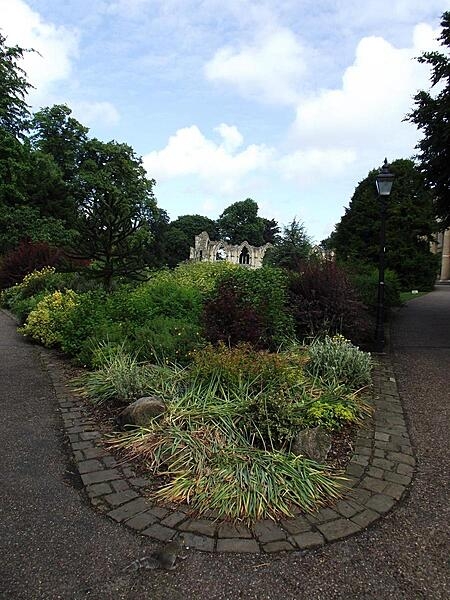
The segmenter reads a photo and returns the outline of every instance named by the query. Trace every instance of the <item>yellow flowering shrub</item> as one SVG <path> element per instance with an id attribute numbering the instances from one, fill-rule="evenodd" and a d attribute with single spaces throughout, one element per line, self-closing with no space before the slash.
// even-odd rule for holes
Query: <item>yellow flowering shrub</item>
<path id="1" fill-rule="evenodd" d="M 65 291 L 56 291 L 46 296 L 39 302 L 34 310 L 30 312 L 24 326 L 19 331 L 24 334 L 48 347 L 56 345 L 61 342 L 61 330 L 64 323 L 71 311 L 79 302 L 77 294 L 70 289 Z"/>
<path id="2" fill-rule="evenodd" d="M 172 271 L 168 270 L 158 272 L 152 280 L 174 282 L 180 285 L 193 286 L 203 294 L 211 292 L 214 288 L 218 279 L 220 279 L 224 274 L 242 268 L 226 261 L 212 262 L 203 261 L 205 262 L 191 262 L 181 263 L 177 268 Z"/>
<path id="3" fill-rule="evenodd" d="M 33 287 L 39 282 L 46 279 L 50 275 L 54 274 L 56 271 L 54 267 L 46 266 L 39 270 L 35 270 L 25 276 L 20 284 L 16 284 L 18 288 L 23 290 L 28 288 Z"/>

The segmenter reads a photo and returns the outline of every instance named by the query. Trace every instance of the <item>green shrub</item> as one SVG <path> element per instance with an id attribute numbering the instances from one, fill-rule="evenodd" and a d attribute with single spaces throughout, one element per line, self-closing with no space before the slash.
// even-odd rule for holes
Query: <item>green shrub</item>
<path id="1" fill-rule="evenodd" d="M 361 267 L 356 269 L 353 267 L 350 271 L 350 276 L 359 298 L 375 315 L 378 304 L 378 299 L 379 277 L 378 269 L 370 267 Z M 384 305 L 388 312 L 393 307 L 401 305 L 400 290 L 400 283 L 396 274 L 389 269 L 385 271 L 385 282 Z"/>
<path id="2" fill-rule="evenodd" d="M 73 274 L 56 272 L 54 267 L 44 267 L 25 276 L 22 281 L 7 289 L 1 293 L 1 302 L 3 306 L 10 309 L 18 318 L 21 323 L 24 323 L 29 314 L 44 297 L 55 291 L 71 288 L 71 283 L 73 278 Z"/>
<path id="3" fill-rule="evenodd" d="M 71 289 L 64 292 L 57 291 L 44 297 L 30 313 L 24 325 L 19 331 L 25 335 L 41 343 L 45 346 L 49 347 L 61 344 L 63 327 L 71 312 L 77 304 L 78 300 L 78 296 Z"/>
<path id="4" fill-rule="evenodd" d="M 332 338 L 326 336 L 324 340 L 315 340 L 310 346 L 308 352 L 309 356 L 309 360 L 306 364 L 306 370 L 312 377 L 321 379 L 329 384 L 343 384 L 352 390 L 356 390 L 370 383 L 372 364 L 371 354 L 363 352 L 353 345 L 341 335 L 337 335 Z"/>
<path id="5" fill-rule="evenodd" d="M 233 390 L 243 382 L 250 384 L 257 391 L 268 387 L 278 389 L 283 387 L 292 388 L 304 381 L 302 368 L 306 360 L 305 353 L 282 352 L 272 353 L 257 350 L 249 344 L 243 343 L 231 348 L 221 342 L 216 348 L 210 345 L 192 353 L 192 363 L 189 370 L 190 376 L 207 381 L 219 380 L 225 386 Z"/>
<path id="6" fill-rule="evenodd" d="M 223 275 L 210 299 L 205 305 L 203 319 L 207 336 L 210 341 L 215 342 L 222 340 L 234 345 L 242 341 L 254 343 L 257 347 L 276 349 L 294 337 L 294 322 L 287 308 L 287 276 L 283 270 L 272 267 L 265 267 L 253 270 L 240 267 Z"/>
<path id="7" fill-rule="evenodd" d="M 92 365 L 93 350 L 97 343 L 106 340 L 120 344 L 124 340 L 123 327 L 119 324 L 113 323 L 110 317 L 109 296 L 101 290 L 79 294 L 77 304 L 67 317 L 61 328 L 61 347 L 68 354 L 77 358 L 83 364 Z"/>
<path id="8" fill-rule="evenodd" d="M 197 289 L 191 285 L 187 285 L 172 281 L 150 280 L 129 293 L 125 305 L 127 313 L 127 319 L 136 324 L 144 324 L 158 317 L 166 317 L 191 320 L 190 321 L 199 323 L 201 311 L 201 296 Z"/>
<path id="9" fill-rule="evenodd" d="M 355 424 L 361 424 L 363 417 L 372 413 L 372 408 L 364 398 L 359 396 L 356 392 L 349 393 L 344 385 L 336 384 L 331 384 L 321 388 L 320 397 L 316 400 L 308 405 L 303 416 L 303 422 L 305 427 L 315 427 L 319 426 L 330 431 L 339 431 L 344 425 Z"/>
<path id="10" fill-rule="evenodd" d="M 205 261 L 203 262 L 189 262 L 183 263 L 173 270 L 163 270 L 155 273 L 150 281 L 167 281 L 176 283 L 183 286 L 193 287 L 200 292 L 202 296 L 206 296 L 214 290 L 217 284 L 227 273 L 232 273 L 242 268 L 238 265 L 233 264 L 226 261 L 210 262 Z"/>
<path id="11" fill-rule="evenodd" d="M 247 436 L 255 446 L 270 449 L 287 449 L 298 431 L 305 427 L 304 394 L 300 393 L 296 399 L 284 389 L 277 390 L 269 389 L 253 394 L 246 404 L 246 410 L 244 416 L 248 432 Z"/>
<path id="12" fill-rule="evenodd" d="M 51 293 L 47 291 L 43 291 L 33 296 L 26 298 L 20 298 L 16 299 L 12 302 L 10 307 L 12 311 L 19 321 L 19 323 L 23 325 L 31 312 L 37 307 L 38 303 Z"/>
<path id="13" fill-rule="evenodd" d="M 201 327 L 194 321 L 180 318 L 165 316 L 157 316 L 140 326 L 135 326 L 131 322 L 128 334 L 128 346 L 131 351 L 136 353 L 141 360 L 150 360 L 184 364 L 189 362 L 191 353 L 197 348 L 205 344 L 201 334 Z"/>

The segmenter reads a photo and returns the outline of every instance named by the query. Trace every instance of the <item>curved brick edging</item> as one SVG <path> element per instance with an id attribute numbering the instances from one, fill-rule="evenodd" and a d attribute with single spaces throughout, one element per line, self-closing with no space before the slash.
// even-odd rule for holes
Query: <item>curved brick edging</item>
<path id="1" fill-rule="evenodd" d="M 266 553 L 309 549 L 344 538 L 362 530 L 388 512 L 404 494 L 413 477 L 415 461 L 392 368 L 387 357 L 380 356 L 373 374 L 375 415 L 357 435 L 354 453 L 346 469 L 349 492 L 331 508 L 323 508 L 311 515 L 298 515 L 292 519 L 262 520 L 250 528 L 243 525 L 217 522 L 212 514 L 199 519 L 190 518 L 188 508 L 171 510 L 154 505 L 139 492 L 150 483 L 146 479 L 137 477 L 129 464 L 119 463 L 95 442 L 101 437 L 89 415 L 86 403 L 71 392 L 52 352 L 41 348 L 40 355 L 53 383 L 66 433 L 72 449 L 75 462 L 92 505 L 112 519 L 125 525 L 142 535 L 161 541 L 171 539 L 176 532 L 182 531 L 189 546 L 202 551 Z"/>

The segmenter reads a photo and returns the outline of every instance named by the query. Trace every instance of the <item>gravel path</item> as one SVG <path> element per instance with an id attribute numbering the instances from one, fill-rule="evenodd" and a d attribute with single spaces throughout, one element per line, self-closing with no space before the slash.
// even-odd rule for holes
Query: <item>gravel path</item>
<path id="1" fill-rule="evenodd" d="M 432 294 L 413 300 L 398 313 L 393 325 L 392 358 L 418 461 L 417 472 L 409 494 L 391 513 L 367 530 L 348 539 L 312 551 L 273 555 L 227 555 L 193 552 L 174 572 L 144 571 L 135 575 L 123 575 L 120 570 L 133 559 L 144 555 L 154 546 L 92 511 L 76 487 L 60 432 L 53 390 L 34 349 L 15 334 L 14 325 L 5 314 L 0 314 L 0 434 L 0 556 L 0 597 L 7 599 L 150 599 L 155 600 L 290 599 L 446 599 L 450 597 L 449 540 L 449 447 L 450 287 L 439 286 Z"/>

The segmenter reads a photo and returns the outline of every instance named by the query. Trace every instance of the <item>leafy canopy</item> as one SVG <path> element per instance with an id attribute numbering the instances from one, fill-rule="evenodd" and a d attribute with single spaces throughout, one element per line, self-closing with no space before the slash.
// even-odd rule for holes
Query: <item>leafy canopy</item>
<path id="1" fill-rule="evenodd" d="M 195 214 L 193 215 L 186 215 L 180 216 L 169 225 L 167 232 L 167 257 L 169 266 L 175 266 L 185 260 L 189 259 L 190 247 L 194 245 L 195 237 L 203 231 L 207 232 L 211 239 L 216 239 L 217 235 L 217 229 L 215 221 L 206 217 Z"/>
<path id="2" fill-rule="evenodd" d="M 414 98 L 415 107 L 405 118 L 416 124 L 418 128 L 422 130 L 423 137 L 417 146 L 421 172 L 424 174 L 426 182 L 432 190 L 435 198 L 435 207 L 436 215 L 441 221 L 444 227 L 450 227 L 450 57 L 449 53 L 450 45 L 450 10 L 443 14 L 441 22 L 442 32 L 439 38 L 444 52 L 426 52 L 418 58 L 419 62 L 429 64 L 431 68 L 431 86 L 440 91 L 433 95 L 428 91 L 420 91 Z"/>
<path id="3" fill-rule="evenodd" d="M 298 270 L 303 262 L 311 255 L 312 247 L 311 241 L 307 234 L 303 224 L 294 219 L 291 223 L 284 227 L 282 235 L 275 241 L 275 245 L 267 251 L 264 257 L 264 264 L 281 267 L 292 270 Z"/>
<path id="4" fill-rule="evenodd" d="M 254 246 L 260 246 L 264 244 L 268 241 L 273 241 L 274 237 L 278 232 L 278 228 L 275 221 L 269 221 L 258 216 L 258 206 L 256 202 L 249 197 L 246 200 L 234 203 L 225 209 L 218 219 L 217 224 L 219 236 L 231 244 L 240 244 L 245 241 Z"/>
<path id="5" fill-rule="evenodd" d="M 27 129 L 27 121 L 29 114 L 28 106 L 25 99 L 28 91 L 32 86 L 27 80 L 25 71 L 19 65 L 20 60 L 22 59 L 26 50 L 16 45 L 11 47 L 6 45 L 6 38 L 0 31 L 0 128 L 19 138 L 23 136 L 23 132 Z"/>
<path id="6" fill-rule="evenodd" d="M 433 215 L 432 195 L 426 187 L 423 176 L 411 160 L 400 159 L 393 162 L 390 167 L 395 176 L 391 193 L 387 200 L 386 215 L 386 267 L 396 272 L 404 289 L 420 288 L 425 290 L 433 282 L 436 274 L 436 261 L 430 250 L 430 242 L 436 227 Z M 331 236 L 327 244 L 336 250 L 337 258 L 342 261 L 361 262 L 378 266 L 381 216 L 381 209 L 376 190 L 376 181 L 377 170 L 372 170 L 368 175 L 356 188 L 349 206 Z"/>
<path id="7" fill-rule="evenodd" d="M 75 255 L 80 258 L 87 258 L 96 260 L 94 273 L 102 280 L 106 289 L 110 290 L 114 276 L 123 275 L 130 277 L 138 276 L 145 266 L 145 252 L 152 239 L 150 225 L 156 206 L 153 190 L 154 180 L 148 180 L 141 159 L 137 157 L 130 146 L 112 141 L 107 143 L 92 138 L 85 145 L 85 150 L 77 176 L 77 197 L 80 216 L 78 226 L 80 235 Z"/>

